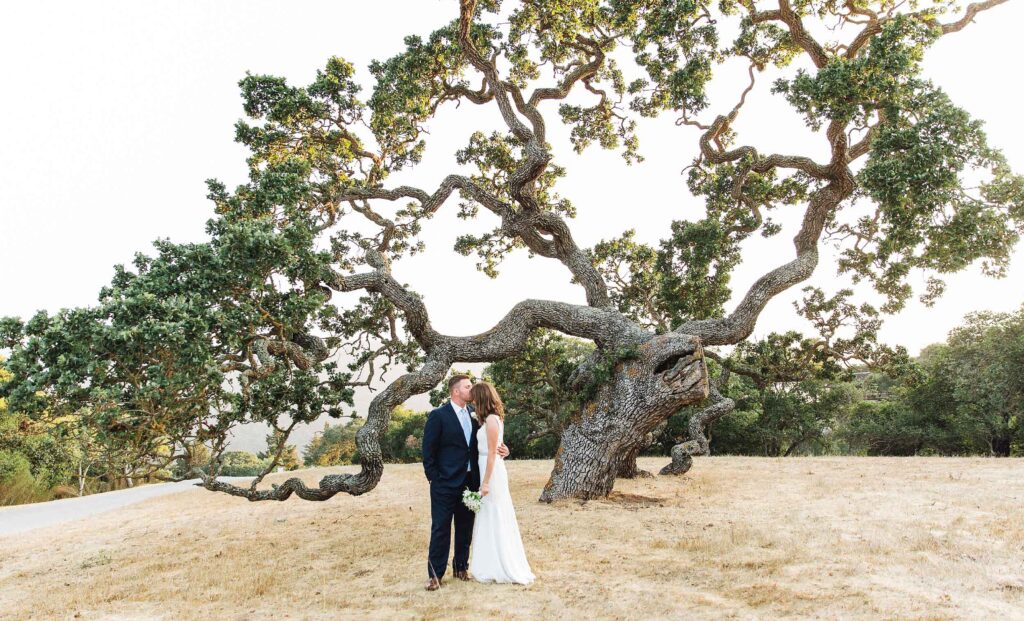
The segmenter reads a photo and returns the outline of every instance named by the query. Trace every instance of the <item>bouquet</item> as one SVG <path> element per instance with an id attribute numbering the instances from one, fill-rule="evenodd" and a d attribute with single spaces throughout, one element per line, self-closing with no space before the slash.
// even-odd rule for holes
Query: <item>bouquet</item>
<path id="1" fill-rule="evenodd" d="M 475 513 L 479 511 L 482 505 L 482 495 L 478 492 L 472 491 L 467 489 L 463 492 L 462 501 L 465 506 Z"/>

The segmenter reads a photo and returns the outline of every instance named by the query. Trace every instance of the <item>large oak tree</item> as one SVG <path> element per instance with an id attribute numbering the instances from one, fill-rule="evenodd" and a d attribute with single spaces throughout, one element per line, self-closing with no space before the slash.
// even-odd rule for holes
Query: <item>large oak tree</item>
<path id="1" fill-rule="evenodd" d="M 237 138 L 250 149 L 250 181 L 232 191 L 214 180 L 209 184 L 219 217 L 210 223 L 211 243 L 195 246 L 164 245 L 156 258 L 139 258 L 137 273 L 122 272 L 91 314 L 8 322 L 4 331 L 24 412 L 34 397 L 73 406 L 98 397 L 131 428 L 149 420 L 184 440 L 220 438 L 236 422 L 263 419 L 282 431 L 327 411 L 335 413 L 354 388 L 399 365 L 408 369 L 373 398 L 357 438 L 361 471 L 324 477 L 315 489 L 295 478 L 265 491 L 205 477 L 205 487 L 257 500 L 368 493 L 384 471 L 380 440 L 393 407 L 436 386 L 454 364 L 503 360 L 522 351 L 533 331 L 544 328 L 593 342 L 596 350 L 573 372 L 573 389 L 587 397 L 561 431 L 555 465 L 541 500 L 606 496 L 618 475 L 631 473 L 653 430 L 682 407 L 705 399 L 709 391 L 704 349 L 741 343 L 771 298 L 811 277 L 826 240 L 839 246 L 839 270 L 874 286 L 892 313 L 913 294 L 906 279 L 914 269 L 942 275 L 980 261 L 987 273 L 1002 273 L 1024 222 L 1024 183 L 987 142 L 980 125 L 920 73 L 927 48 L 1004 0 L 975 3 L 960 12 L 949 4 L 853 0 L 721 0 L 554 0 L 511 2 L 461 0 L 450 21 L 425 37 L 408 36 L 402 53 L 369 67 L 376 84 L 363 100 L 350 63 L 334 57 L 306 88 L 273 76 L 249 75 L 241 83 L 248 121 L 237 124 Z M 661 116 L 701 131 L 688 167 L 688 188 L 703 204 L 703 217 L 674 222 L 658 249 L 634 243 L 628 234 L 590 249 L 579 247 L 568 224 L 576 207 L 555 190 L 565 172 L 548 140 L 548 124 L 564 123 L 577 151 L 593 145 L 621 150 L 627 163 L 641 158 L 637 118 Z M 481 270 L 493 276 L 504 256 L 518 249 L 561 264 L 586 295 L 585 305 L 525 298 L 487 332 L 463 337 L 437 332 L 421 296 L 393 276 L 391 266 L 421 251 L 420 224 L 444 211 L 468 220 L 454 250 L 478 257 Z M 500 132 L 475 132 L 438 185 L 424 188 L 392 183 L 392 174 L 416 166 L 424 155 L 428 124 L 443 106 L 493 106 L 505 126 Z M 744 142 L 733 128 L 754 89 L 762 76 L 772 76 L 771 92 L 789 104 L 826 149 L 823 159 L 802 153 L 764 153 Z M 730 272 L 742 260 L 741 243 L 752 235 L 777 236 L 783 213 L 801 214 L 791 247 L 781 240 L 774 264 L 731 306 Z M 713 77 L 739 63 L 749 80 L 730 105 L 714 111 L 707 93 Z M 59 337 L 54 321 L 69 321 L 87 340 Z M 337 368 L 330 354 L 341 347 L 354 359 L 347 372 Z M 499 225 L 487 231 L 473 225 L 480 210 L 492 213 Z M 942 291 L 937 277 L 923 294 L 931 300 Z M 105 349 L 89 349 L 90 339 L 106 339 Z"/>

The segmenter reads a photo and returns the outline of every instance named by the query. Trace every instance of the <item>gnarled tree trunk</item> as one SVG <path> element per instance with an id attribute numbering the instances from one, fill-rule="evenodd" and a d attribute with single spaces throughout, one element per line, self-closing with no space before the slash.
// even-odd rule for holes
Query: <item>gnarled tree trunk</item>
<path id="1" fill-rule="evenodd" d="M 584 405 L 576 416 L 563 430 L 553 472 L 540 497 L 545 502 L 568 498 L 590 499 L 606 496 L 612 489 L 619 472 L 635 469 L 636 454 L 650 444 L 650 433 L 681 407 L 706 398 L 708 390 L 708 376 L 702 350 L 696 338 L 687 335 L 670 334 L 653 336 L 638 346 L 636 358 L 619 362 L 613 367 L 611 379 L 601 385 L 595 398 Z"/>

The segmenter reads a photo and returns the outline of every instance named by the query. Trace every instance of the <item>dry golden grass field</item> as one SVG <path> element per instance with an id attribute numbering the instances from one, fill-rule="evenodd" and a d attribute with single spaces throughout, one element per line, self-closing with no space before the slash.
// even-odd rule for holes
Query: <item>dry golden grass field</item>
<path id="1" fill-rule="evenodd" d="M 164 620 L 497 618 L 502 619 L 774 619 L 778 618 L 871 619 L 1024 619 L 1024 461 L 1015 459 L 883 458 L 700 458 L 689 475 L 620 482 L 611 500 L 543 505 L 535 501 L 552 464 L 542 461 L 509 461 L 514 497 L 527 552 L 538 581 L 530 586 L 465 584 L 446 576 L 442 590 L 430 594 L 422 589 L 429 525 L 428 490 L 419 465 L 388 466 L 379 488 L 364 497 L 338 496 L 322 504 L 297 500 L 256 503 L 199 489 L 153 499 L 87 519 L 0 538 L 0 619 Z M 307 483 L 344 467 L 301 472 Z M 657 470 L 665 459 L 644 459 L 641 466 Z"/>

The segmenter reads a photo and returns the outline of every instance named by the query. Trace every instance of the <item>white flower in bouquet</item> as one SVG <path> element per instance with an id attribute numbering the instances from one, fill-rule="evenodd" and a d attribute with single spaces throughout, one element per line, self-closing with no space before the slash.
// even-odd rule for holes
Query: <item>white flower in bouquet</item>
<path id="1" fill-rule="evenodd" d="M 475 513 L 479 511 L 482 505 L 482 495 L 478 492 L 469 490 L 465 490 L 462 497 L 462 501 L 465 506 Z"/>

